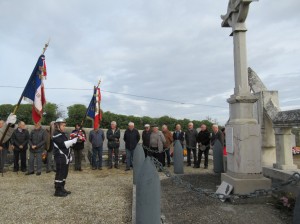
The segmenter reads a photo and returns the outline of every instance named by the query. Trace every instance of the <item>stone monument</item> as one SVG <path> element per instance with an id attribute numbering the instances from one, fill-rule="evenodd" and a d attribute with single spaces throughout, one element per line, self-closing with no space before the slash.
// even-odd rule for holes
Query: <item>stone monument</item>
<path id="1" fill-rule="evenodd" d="M 262 176 L 261 155 L 261 147 L 260 126 L 254 116 L 254 104 L 258 98 L 251 94 L 248 82 L 248 72 L 246 46 L 246 30 L 245 20 L 246 20 L 250 4 L 253 0 L 229 0 L 228 8 L 226 15 L 221 16 L 222 20 L 222 27 L 231 27 L 232 31 L 231 36 L 233 36 L 234 50 L 234 75 L 235 83 L 234 94 L 227 100 L 230 107 L 230 117 L 226 127 L 226 133 L 231 133 L 226 135 L 226 142 L 230 147 L 227 146 L 227 172 L 222 174 L 222 180 L 234 186 L 234 193 L 248 193 L 258 189 L 268 189 L 271 185 L 271 180 Z"/>

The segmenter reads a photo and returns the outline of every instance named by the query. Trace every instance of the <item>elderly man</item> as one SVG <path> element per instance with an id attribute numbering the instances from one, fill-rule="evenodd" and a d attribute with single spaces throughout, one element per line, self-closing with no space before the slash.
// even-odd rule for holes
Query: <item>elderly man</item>
<path id="1" fill-rule="evenodd" d="M 144 131 L 142 133 L 143 149 L 144 149 L 145 157 L 147 157 L 148 153 L 147 148 L 150 148 L 150 137 L 151 133 L 150 126 L 149 124 L 145 124 L 144 129 Z"/>
<path id="2" fill-rule="evenodd" d="M 152 131 L 150 137 L 150 149 L 156 152 L 152 153 L 152 156 L 156 158 L 159 162 L 163 164 L 164 155 L 163 148 L 164 144 L 166 141 L 166 140 L 163 134 L 159 130 L 157 125 L 153 125 L 152 127 Z M 161 171 L 160 169 L 159 171 Z"/>
<path id="3" fill-rule="evenodd" d="M 98 168 L 100 170 L 102 170 L 102 163 L 103 147 L 103 143 L 105 139 L 104 133 L 102 129 L 99 128 L 99 126 L 97 127 L 95 127 L 94 130 L 90 131 L 89 136 L 89 141 L 91 142 L 92 146 L 92 153 L 93 151 L 92 158 L 92 169 L 95 170 Z M 97 162 L 97 155 L 99 160 Z"/>
<path id="4" fill-rule="evenodd" d="M 4 120 L 0 120 L 0 139 L 3 139 L 2 144 L 0 146 L 0 171 L 1 173 L 5 172 L 4 167 L 4 166 L 6 159 L 8 147 L 9 140 L 14 130 L 14 125 L 16 122 L 16 115 L 10 114 L 7 119 L 6 122 Z M 4 133 L 6 129 L 7 125 L 11 125 L 10 126 L 5 136 L 3 137 Z"/>
<path id="5" fill-rule="evenodd" d="M 112 169 L 113 165 L 112 158 L 114 152 L 114 166 L 117 170 L 119 168 L 118 164 L 119 160 L 119 152 L 120 140 L 119 142 L 120 136 L 120 129 L 117 128 L 117 123 L 114 121 L 111 122 L 111 127 L 107 132 L 106 134 L 108 142 L 107 144 L 108 148 L 108 168 L 111 169 Z"/>
<path id="6" fill-rule="evenodd" d="M 131 166 L 132 168 L 134 151 L 140 139 L 140 135 L 137 129 L 134 128 L 134 124 L 133 122 L 129 122 L 128 127 L 125 132 L 124 134 L 124 138 L 123 139 L 125 143 L 126 153 L 126 167 L 125 171 L 131 170 L 130 169 Z"/>
<path id="7" fill-rule="evenodd" d="M 198 162 L 196 167 L 194 168 L 200 168 L 201 158 L 202 160 L 202 158 L 203 153 L 205 158 L 204 165 L 204 169 L 207 169 L 208 167 L 208 157 L 210 145 L 210 133 L 207 129 L 206 125 L 204 124 L 203 123 L 200 127 L 200 132 L 198 133 L 197 140 L 199 148 L 198 155 Z"/>
<path id="8" fill-rule="evenodd" d="M 42 167 L 42 154 L 43 152 L 46 148 L 47 134 L 46 130 L 42 128 L 40 122 L 38 122 L 34 124 L 34 129 L 31 131 L 29 141 L 30 149 L 29 164 L 29 168 L 28 173 L 25 174 L 28 175 L 34 174 L 34 163 L 36 159 L 37 167 L 37 171 L 36 175 L 41 175 Z"/>
<path id="9" fill-rule="evenodd" d="M 21 170 L 22 172 L 26 172 L 27 169 L 26 164 L 26 154 L 28 146 L 29 140 L 29 133 L 24 122 L 22 121 L 21 120 L 18 124 L 18 128 L 13 132 L 11 139 L 11 144 L 13 145 L 14 155 L 14 172 L 18 172 L 19 170 L 19 159 L 21 159 Z"/>
<path id="10" fill-rule="evenodd" d="M 175 129 L 175 131 L 173 133 L 173 139 L 174 141 L 179 140 L 183 148 L 184 137 L 184 133 L 181 129 L 181 125 L 180 124 L 176 124 Z"/>
<path id="11" fill-rule="evenodd" d="M 163 166 L 165 166 L 165 154 L 167 157 L 167 166 L 170 167 L 170 161 L 171 163 L 170 154 L 170 148 L 173 141 L 173 136 L 172 134 L 168 129 L 167 125 L 163 125 L 162 128 L 162 132 L 165 138 L 164 148 L 165 152 L 164 154 L 163 152 Z"/>
<path id="12" fill-rule="evenodd" d="M 197 165 L 197 154 L 196 156 L 197 134 L 198 134 L 196 130 L 194 129 L 193 124 L 191 121 L 188 125 L 188 129 L 185 133 L 186 144 L 187 150 L 187 166 L 191 166 L 191 152 L 193 152 L 193 161 L 195 168 Z"/>

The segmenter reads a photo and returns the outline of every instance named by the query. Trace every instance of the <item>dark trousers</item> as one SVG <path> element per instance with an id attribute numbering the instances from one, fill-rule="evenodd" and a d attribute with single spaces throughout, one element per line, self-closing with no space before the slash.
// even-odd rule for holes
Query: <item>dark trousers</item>
<path id="1" fill-rule="evenodd" d="M 148 155 L 148 149 L 147 151 L 146 147 L 143 146 L 144 153 L 145 155 L 145 159 Z M 148 148 L 149 148 L 149 147 L 148 146 Z"/>
<path id="2" fill-rule="evenodd" d="M 80 170 L 81 168 L 82 157 L 83 157 L 82 153 L 83 149 L 74 149 L 75 165 L 75 170 Z"/>
<path id="3" fill-rule="evenodd" d="M 156 159 L 164 166 L 165 164 L 165 153 L 163 152 L 160 153 L 157 147 L 151 147 L 151 150 L 156 151 L 154 152 L 148 153 L 149 156 L 152 156 Z"/>
<path id="4" fill-rule="evenodd" d="M 165 150 L 163 161 L 163 165 L 165 166 L 165 156 L 167 159 L 167 165 L 170 165 L 170 160 L 171 162 L 170 155 L 170 149 L 166 149 L 168 150 Z"/>
<path id="5" fill-rule="evenodd" d="M 209 149 L 209 145 L 205 147 L 207 148 L 203 151 L 199 149 L 198 154 L 198 166 L 200 166 L 202 157 L 203 153 L 204 155 L 204 160 L 205 158 L 204 162 L 204 166 L 207 167 L 208 167 L 208 159 Z"/>
<path id="6" fill-rule="evenodd" d="M 1 173 L 4 168 L 5 162 L 6 164 L 7 152 L 8 150 L 4 148 L 1 150 L 0 151 L 0 172 L 1 170 Z"/>
<path id="7" fill-rule="evenodd" d="M 92 158 L 92 167 L 97 168 L 103 167 L 102 166 L 102 160 L 103 148 L 102 146 L 100 147 L 96 147 L 92 149 L 93 153 Z M 97 162 L 97 156 L 99 160 Z"/>
<path id="8" fill-rule="evenodd" d="M 58 190 L 60 190 L 65 187 L 64 186 L 66 181 L 67 175 L 68 177 L 69 164 L 66 164 L 66 159 L 64 158 L 62 158 L 58 157 L 60 158 L 55 158 L 56 166 L 55 184 L 55 188 Z"/>
<path id="9" fill-rule="evenodd" d="M 187 162 L 190 166 L 191 164 L 191 152 L 193 152 L 193 161 L 194 165 L 197 165 L 197 158 L 196 151 L 196 147 L 192 148 L 187 147 Z"/>
<path id="10" fill-rule="evenodd" d="M 26 164 L 26 149 L 23 149 L 15 148 L 13 152 L 14 154 L 14 170 L 18 171 L 19 169 L 19 161 L 21 158 L 21 169 L 22 171 L 26 171 L 27 167 Z"/>
<path id="11" fill-rule="evenodd" d="M 108 148 L 108 166 L 112 167 L 111 166 L 113 165 L 112 158 L 114 152 L 114 157 L 115 155 L 114 160 L 115 166 L 119 165 L 118 164 L 119 156 L 119 148 Z"/>

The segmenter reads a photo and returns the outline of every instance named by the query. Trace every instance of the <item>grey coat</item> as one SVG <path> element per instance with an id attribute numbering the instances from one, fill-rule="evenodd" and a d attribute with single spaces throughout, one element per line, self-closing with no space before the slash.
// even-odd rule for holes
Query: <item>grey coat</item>
<path id="1" fill-rule="evenodd" d="M 45 146 L 47 139 L 47 134 L 46 130 L 41 127 L 42 128 L 37 129 L 33 129 L 30 134 L 29 144 L 30 146 L 30 151 L 38 153 L 43 152 L 44 149 L 45 151 Z M 38 146 L 34 149 L 32 149 L 33 144 L 34 145 Z"/>
<path id="2" fill-rule="evenodd" d="M 197 142 L 197 136 L 198 134 L 196 130 L 194 129 L 190 130 L 188 130 L 185 132 L 186 146 L 189 148 L 196 148 Z"/>

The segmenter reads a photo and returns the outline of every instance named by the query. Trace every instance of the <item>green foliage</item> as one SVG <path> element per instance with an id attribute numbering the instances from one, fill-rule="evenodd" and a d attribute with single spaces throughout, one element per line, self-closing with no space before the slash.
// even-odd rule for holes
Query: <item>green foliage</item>
<path id="1" fill-rule="evenodd" d="M 20 104 L 16 114 L 17 116 L 17 120 L 19 121 L 23 121 L 27 124 L 33 124 L 32 115 L 32 104 Z M 58 114 L 57 109 L 58 109 L 57 105 L 52 103 L 47 103 L 44 107 L 44 112 L 42 120 L 42 124 L 47 125 L 58 117 L 57 112 Z M 0 105 L 0 118 L 6 120 L 6 119 L 10 113 L 12 113 L 15 107 L 15 105 L 7 104 L 4 104 Z"/>
<path id="2" fill-rule="evenodd" d="M 0 106 L 0 119 L 5 120 L 7 119 L 8 115 L 12 112 L 14 108 L 13 109 L 13 105 L 9 104 L 3 104 L 1 105 Z"/>
<path id="3" fill-rule="evenodd" d="M 67 107 L 68 111 L 67 126 L 75 126 L 76 123 L 81 123 L 81 122 L 85 115 L 87 108 L 85 105 L 81 104 L 74 104 L 74 105 Z M 86 120 L 84 124 L 84 127 L 92 127 L 92 121 L 87 119 Z"/>
<path id="4" fill-rule="evenodd" d="M 56 104 L 52 103 L 47 103 L 44 107 L 44 112 L 43 117 L 42 124 L 46 125 L 50 124 L 51 121 L 55 121 L 59 116 L 58 111 L 58 106 Z"/>

